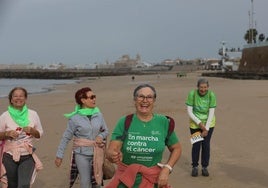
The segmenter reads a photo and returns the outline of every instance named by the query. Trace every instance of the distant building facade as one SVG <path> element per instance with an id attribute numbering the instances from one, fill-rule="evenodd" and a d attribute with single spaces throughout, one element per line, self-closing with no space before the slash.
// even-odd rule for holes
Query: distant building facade
<path id="1" fill-rule="evenodd" d="M 123 55 L 120 59 L 115 62 L 114 63 L 114 67 L 117 68 L 134 68 L 138 66 L 139 65 L 141 65 L 141 58 L 139 54 L 138 54 L 135 59 L 132 59 L 128 56 L 130 55 Z"/>

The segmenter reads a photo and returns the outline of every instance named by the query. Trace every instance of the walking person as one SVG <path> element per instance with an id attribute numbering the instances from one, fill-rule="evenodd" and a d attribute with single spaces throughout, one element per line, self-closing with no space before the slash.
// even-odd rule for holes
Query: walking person
<path id="1" fill-rule="evenodd" d="M 64 152 L 70 140 L 73 139 L 73 157 L 72 164 L 78 171 L 80 179 L 80 188 L 100 187 L 102 183 L 102 166 L 104 158 L 104 153 L 106 137 L 108 136 L 108 129 L 102 113 L 101 113 L 99 108 L 96 105 L 96 96 L 92 90 L 88 87 L 84 87 L 76 91 L 75 95 L 75 99 L 77 104 L 74 112 L 65 115 L 68 119 L 67 127 L 63 135 L 61 140 L 56 154 L 55 164 L 57 167 L 61 167 L 63 156 L 64 158 Z M 71 181 L 70 186 L 71 188 L 76 178 L 76 174 Z M 93 182 L 93 178 L 95 178 L 96 183 L 91 183 Z"/>
<path id="2" fill-rule="evenodd" d="M 192 145 L 192 171 L 191 175 L 194 177 L 198 176 L 198 170 L 200 153 L 201 151 L 201 155 L 202 175 L 205 176 L 209 176 L 208 168 L 210 159 L 210 143 L 213 131 L 216 123 L 215 119 L 216 97 L 214 92 L 209 89 L 209 83 L 205 78 L 200 78 L 197 82 L 197 88 L 190 91 L 187 97 L 186 103 L 187 107 L 187 112 L 190 118 L 190 129 Z"/>
<path id="3" fill-rule="evenodd" d="M 36 155 L 34 151 L 33 142 L 34 139 L 40 139 L 43 133 L 43 129 L 41 124 L 40 119 L 36 111 L 29 109 L 26 102 L 28 95 L 26 89 L 21 87 L 14 87 L 10 92 L 8 96 L 9 101 L 9 105 L 7 110 L 0 117 L 0 140 L 2 141 L 1 154 L 2 160 L 1 172 L 5 174 L 1 174 L 1 181 L 4 183 L 2 187 L 15 188 L 30 188 L 34 181 L 36 173 L 38 170 L 42 169 L 42 164 Z"/>
<path id="4" fill-rule="evenodd" d="M 106 153 L 107 158 L 112 162 L 117 164 L 117 170 L 113 178 L 105 188 L 124 188 L 128 187 L 137 188 L 164 188 L 168 187 L 168 180 L 174 166 L 179 159 L 181 154 L 181 146 L 178 138 L 174 130 L 174 124 L 173 119 L 153 112 L 154 105 L 156 101 L 156 91 L 154 87 L 148 84 L 141 84 L 133 91 L 133 99 L 135 107 L 135 113 L 126 116 L 122 116 L 118 121 L 111 135 L 111 140 Z M 167 147 L 170 153 L 168 159 L 164 162 L 162 157 L 166 147 Z"/>

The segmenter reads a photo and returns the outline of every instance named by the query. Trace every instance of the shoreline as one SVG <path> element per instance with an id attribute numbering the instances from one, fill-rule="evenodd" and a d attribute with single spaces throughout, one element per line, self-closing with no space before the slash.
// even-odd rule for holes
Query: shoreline
<path id="1" fill-rule="evenodd" d="M 56 88 L 57 85 L 64 85 L 74 83 L 78 83 L 78 84 L 84 81 L 84 78 L 80 78 L 67 80 L 63 79 L 59 80 L 43 79 L 20 79 L 20 81 L 23 80 L 23 83 L 21 84 L 15 83 L 15 82 L 10 84 L 9 81 L 17 80 L 19 79 L 12 79 L 14 78 L 8 79 L 8 78 L 6 79 L 1 79 L 1 81 L 5 88 L 6 94 L 2 93 L 0 93 L 0 98 L 4 98 L 8 97 L 8 95 L 9 91 L 13 88 L 19 86 L 23 87 L 26 89 L 27 89 L 29 95 L 42 94 L 52 92 L 57 89 Z M 42 83 L 40 84 L 44 86 L 36 89 L 32 86 L 31 85 L 31 81 L 32 83 L 36 82 L 37 81 L 48 82 L 46 83 Z M 10 90 L 6 91 L 8 87 Z"/>

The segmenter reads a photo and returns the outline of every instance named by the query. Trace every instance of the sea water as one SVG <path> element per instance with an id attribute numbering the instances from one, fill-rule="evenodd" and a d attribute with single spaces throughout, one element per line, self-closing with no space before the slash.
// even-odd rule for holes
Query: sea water
<path id="1" fill-rule="evenodd" d="M 9 93 L 12 88 L 17 87 L 23 87 L 27 90 L 29 94 L 39 93 L 48 92 L 52 90 L 53 90 L 55 85 L 64 84 L 69 84 L 78 82 L 78 80 L 69 80 L 61 79 L 63 80 L 53 79 L 0 79 L 0 97 L 4 97 L 8 96 Z"/>

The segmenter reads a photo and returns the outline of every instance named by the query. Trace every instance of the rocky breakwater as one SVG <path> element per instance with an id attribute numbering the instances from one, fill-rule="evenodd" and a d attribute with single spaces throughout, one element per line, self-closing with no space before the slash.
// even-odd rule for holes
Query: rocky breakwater
<path id="1" fill-rule="evenodd" d="M 128 74 L 132 71 L 126 69 L 122 70 L 118 69 L 104 69 L 100 70 L 96 69 L 78 69 L 80 70 L 74 69 L 64 69 L 60 70 L 42 69 L 0 69 L 0 78 L 14 78 L 35 79 L 69 79 L 83 77 L 109 76 L 118 75 L 123 75 Z"/>

